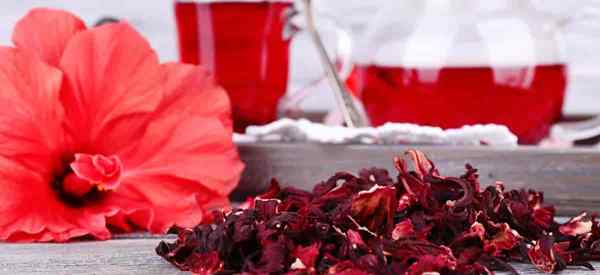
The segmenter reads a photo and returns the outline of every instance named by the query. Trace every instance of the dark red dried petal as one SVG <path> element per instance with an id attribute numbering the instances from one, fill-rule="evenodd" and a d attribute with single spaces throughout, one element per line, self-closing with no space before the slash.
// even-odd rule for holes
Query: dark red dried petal
<path id="1" fill-rule="evenodd" d="M 262 253 L 258 262 L 253 262 L 247 261 L 247 271 L 260 274 L 281 274 L 288 270 L 290 265 L 293 263 L 290 250 L 291 243 L 284 238 L 280 238 L 275 241 L 265 241 L 260 252 Z"/>
<path id="2" fill-rule="evenodd" d="M 556 243 L 553 246 L 553 251 L 558 255 L 567 263 L 573 263 L 574 259 L 574 251 L 569 251 L 570 249 L 571 244 L 568 240 L 564 242 Z"/>
<path id="3" fill-rule="evenodd" d="M 279 206 L 281 203 L 281 201 L 277 199 L 265 199 L 257 198 L 254 203 L 257 214 L 260 219 L 264 221 L 267 221 L 278 214 L 279 212 Z"/>
<path id="4" fill-rule="evenodd" d="M 554 224 L 555 208 L 551 206 L 546 206 L 548 207 L 543 207 L 535 208 L 534 207 L 532 216 L 534 223 L 541 227 L 542 229 L 546 230 L 550 230 L 551 226 Z"/>
<path id="5" fill-rule="evenodd" d="M 361 248 L 366 247 L 366 244 L 363 239 L 359 232 L 358 232 L 351 229 L 346 232 L 346 237 L 349 243 L 353 246 Z"/>
<path id="6" fill-rule="evenodd" d="M 292 253 L 293 256 L 300 260 L 305 269 L 309 272 L 313 272 L 315 271 L 317 261 L 320 254 L 321 243 L 318 242 L 306 247 L 300 246 L 296 247 Z"/>
<path id="7" fill-rule="evenodd" d="M 426 215 L 424 211 L 415 211 L 410 214 L 409 218 L 413 226 L 413 230 L 415 231 L 414 235 L 415 239 L 420 240 L 427 240 L 435 224 L 431 222 L 432 218 Z"/>
<path id="8" fill-rule="evenodd" d="M 279 196 L 282 201 L 280 205 L 279 210 L 283 212 L 296 211 L 300 211 L 310 206 L 314 196 L 310 193 L 305 191 L 290 187 L 288 187 L 281 191 Z"/>
<path id="9" fill-rule="evenodd" d="M 500 213 L 503 220 L 510 220 L 514 229 L 520 230 L 521 235 L 535 239 L 539 238 L 551 229 L 555 225 L 554 218 L 555 211 L 553 207 L 543 205 L 543 195 L 541 192 L 537 192 L 521 190 L 520 191 L 515 190 L 504 193 L 504 198 L 502 202 L 508 213 Z"/>
<path id="10" fill-rule="evenodd" d="M 528 200 L 530 208 L 533 209 L 533 221 L 544 230 L 549 230 L 552 225 L 554 221 L 555 210 L 553 206 L 544 206 L 543 204 L 544 200 L 543 193 L 530 190 L 529 193 L 529 200 Z"/>
<path id="11" fill-rule="evenodd" d="M 476 263 L 472 265 L 460 265 L 458 266 L 453 274 L 468 275 L 493 275 L 494 273 L 487 267 L 479 263 Z"/>
<path id="12" fill-rule="evenodd" d="M 485 242 L 485 252 L 491 255 L 496 256 L 501 256 L 502 252 L 507 252 L 518 246 L 522 238 L 517 231 L 513 230 L 507 223 L 503 223 L 498 225 L 497 232 L 491 239 Z"/>
<path id="13" fill-rule="evenodd" d="M 393 228 L 393 215 L 397 206 L 396 193 L 396 189 L 392 187 L 374 186 L 373 188 L 367 191 L 361 191 L 352 199 L 351 212 L 353 218 L 361 225 L 367 227 L 370 231 L 379 233 L 380 234 L 390 234 Z"/>
<path id="14" fill-rule="evenodd" d="M 546 273 L 552 273 L 564 269 L 564 263 L 557 256 L 554 250 L 554 237 L 544 237 L 537 241 L 532 248 L 529 249 L 528 254 L 530 260 L 536 267 L 539 270 Z"/>
<path id="15" fill-rule="evenodd" d="M 543 193 L 529 190 L 505 191 L 502 182 L 481 191 L 476 169 L 467 164 L 465 174 L 459 177 L 443 177 L 423 153 L 414 150 L 407 152 L 407 160 L 396 158 L 395 164 L 399 174 L 395 183 L 385 170 L 374 168 L 361 170 L 359 177 L 346 173 L 338 173 L 309 192 L 289 187 L 281 189 L 276 181 L 272 181 L 268 192 L 246 203 L 246 209 L 236 209 L 228 213 L 218 212 L 204 224 L 191 229 L 179 229 L 178 239 L 173 243 L 161 242 L 155 252 L 179 268 L 206 274 L 214 272 L 221 274 L 290 274 L 294 275 L 345 274 L 418 274 L 430 272 L 452 275 L 465 274 L 470 275 L 491 274 L 493 269 L 516 273 L 506 261 L 531 262 L 544 272 L 555 272 L 570 266 L 593 267 L 587 262 L 600 260 L 600 224 L 593 215 L 583 214 L 560 226 L 554 220 L 554 207 L 544 204 Z M 415 168 L 409 171 L 409 162 Z"/>
<path id="16" fill-rule="evenodd" d="M 392 232 L 392 238 L 393 240 L 397 240 L 411 237 L 415 235 L 415 232 L 414 227 L 411 220 L 407 218 L 407 220 L 401 222 L 397 224 Z"/>
<path id="17" fill-rule="evenodd" d="M 465 180 L 470 183 L 475 193 L 480 193 L 481 191 L 479 180 L 478 170 L 472 167 L 474 166 L 467 164 L 466 163 L 465 167 L 467 171 L 465 173 L 461 178 Z"/>
<path id="18" fill-rule="evenodd" d="M 437 255 L 425 255 L 421 257 L 413 264 L 409 268 L 406 273 L 408 275 L 421 275 L 427 272 L 447 273 L 456 269 L 457 264 L 455 259 L 450 255 L 442 254 Z"/>
<path id="19" fill-rule="evenodd" d="M 497 187 L 490 186 L 485 189 L 481 194 L 481 206 L 485 212 L 488 217 L 496 217 L 498 214 L 504 198 L 502 193 L 504 192 L 498 191 L 498 186 L 502 186 L 502 183 L 497 183 Z"/>
<path id="20" fill-rule="evenodd" d="M 368 254 L 362 256 L 356 260 L 356 262 L 361 268 L 369 273 L 374 274 L 385 274 L 386 272 L 385 262 L 384 258 L 374 254 Z"/>
<path id="21" fill-rule="evenodd" d="M 375 167 L 373 168 L 360 170 L 359 175 L 361 179 L 369 183 L 369 188 L 373 185 L 387 186 L 392 185 L 394 184 L 393 180 L 389 175 L 388 171 L 384 169 L 375 168 Z"/>
<path id="22" fill-rule="evenodd" d="M 267 191 L 264 193 L 260 195 L 255 198 L 247 198 L 245 202 L 244 202 L 238 206 L 238 209 L 250 209 L 255 207 L 255 200 L 258 199 L 268 200 L 277 198 L 281 190 L 280 185 L 276 179 L 271 179 L 270 185 Z"/>
<path id="23" fill-rule="evenodd" d="M 173 244 L 161 242 L 156 249 L 157 254 L 169 261 L 182 270 L 187 271 L 192 271 L 199 274 L 211 274 L 223 268 L 223 263 L 220 259 L 218 251 L 212 250 L 207 240 L 212 231 L 210 227 L 206 226 L 201 226 L 197 231 L 189 229 L 182 230 L 179 234 L 178 240 Z"/>
<path id="24" fill-rule="evenodd" d="M 334 197 L 338 197 L 346 193 L 352 194 L 362 190 L 368 189 L 373 186 L 366 181 L 351 174 L 346 172 L 337 172 L 334 176 L 330 177 L 327 181 L 317 184 L 313 189 L 313 194 L 316 198 L 320 198 L 327 195 Z"/>
<path id="25" fill-rule="evenodd" d="M 291 269 L 293 270 L 286 273 L 284 274 L 287 275 L 312 275 L 317 273 L 312 273 L 305 269 Z M 245 275 L 247 274 L 243 274 L 241 275 Z"/>
<path id="26" fill-rule="evenodd" d="M 469 230 L 469 233 L 477 236 L 481 239 L 483 240 L 485 238 L 486 232 L 485 226 L 478 222 L 474 222 L 471 226 Z"/>
<path id="27" fill-rule="evenodd" d="M 578 216 L 573 218 L 566 223 L 560 226 L 559 230 L 562 234 L 575 237 L 576 236 L 586 234 L 592 231 L 593 224 L 592 217 L 585 212 L 583 212 Z"/>
<path id="28" fill-rule="evenodd" d="M 440 198 L 440 202 L 455 208 L 463 208 L 469 206 L 474 200 L 474 190 L 472 185 L 468 182 L 460 178 L 456 178 L 448 177 L 439 183 L 434 185 L 445 184 L 446 188 L 445 197 Z M 435 197 L 435 191 L 433 191 L 434 195 Z"/>
<path id="29" fill-rule="evenodd" d="M 408 210 L 408 208 L 409 208 L 417 203 L 417 199 L 414 196 L 407 193 L 401 196 L 398 202 L 398 205 L 396 209 L 397 212 L 402 212 Z"/>
<path id="30" fill-rule="evenodd" d="M 185 260 L 190 267 L 190 271 L 198 275 L 210 275 L 223 269 L 223 261 L 219 257 L 219 253 L 216 251 L 212 251 L 205 254 L 194 253 Z"/>
<path id="31" fill-rule="evenodd" d="M 366 271 L 365 271 L 357 264 L 351 261 L 345 261 L 337 264 L 328 269 L 327 274 L 336 275 L 371 275 Z"/>
<path id="32" fill-rule="evenodd" d="M 233 214 L 234 218 L 227 221 L 228 223 L 228 227 L 232 227 L 234 231 L 232 237 L 235 242 L 241 242 L 250 240 L 254 238 L 257 231 L 257 229 L 255 221 L 256 217 L 256 213 L 252 210 L 247 210 L 243 211 L 235 212 Z"/>
<path id="33" fill-rule="evenodd" d="M 270 186 L 268 190 L 264 193 L 258 196 L 257 198 L 262 199 L 272 199 L 277 198 L 280 192 L 281 192 L 281 188 L 279 183 L 276 179 L 272 179 L 270 183 Z"/>
<path id="34" fill-rule="evenodd" d="M 452 255 L 452 250 L 446 246 L 442 246 L 431 243 L 427 241 L 421 240 L 400 240 L 395 242 L 389 243 L 385 243 L 383 248 L 385 255 L 390 257 L 393 259 L 398 261 L 407 262 L 412 259 L 417 259 L 422 256 L 429 255 L 437 256 L 435 255 Z"/>
<path id="35" fill-rule="evenodd" d="M 427 157 L 423 152 L 415 150 L 408 150 L 405 154 L 412 158 L 413 162 L 415 166 L 415 170 L 416 174 L 418 174 L 421 179 L 424 179 L 424 177 L 429 175 L 434 176 L 439 176 L 439 172 L 437 170 L 435 166 Z"/>
<path id="36" fill-rule="evenodd" d="M 409 172 L 406 161 L 400 158 L 395 158 L 395 166 L 399 173 L 399 179 L 402 184 L 404 189 L 407 193 L 416 197 L 423 197 L 419 195 L 423 192 L 429 191 L 430 187 L 427 183 L 423 181 L 424 175 L 413 172 L 414 173 Z"/>

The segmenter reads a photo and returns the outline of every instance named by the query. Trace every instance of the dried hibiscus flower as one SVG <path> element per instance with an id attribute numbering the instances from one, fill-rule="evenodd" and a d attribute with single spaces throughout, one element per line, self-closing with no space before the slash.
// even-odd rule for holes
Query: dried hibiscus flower
<path id="1" fill-rule="evenodd" d="M 312 193 L 291 188 L 281 188 L 274 180 L 268 192 L 245 204 L 245 208 L 226 213 L 214 212 L 215 222 L 180 231 L 178 240 L 173 243 L 161 242 L 156 250 L 158 254 L 181 269 L 201 274 L 380 274 L 493 274 L 494 270 L 516 273 L 508 262 L 532 263 L 541 271 L 550 273 L 562 270 L 569 266 L 582 266 L 593 269 L 587 261 L 600 260 L 600 226 L 595 216 L 583 213 L 564 224 L 557 224 L 554 219 L 554 207 L 544 204 L 542 193 L 531 190 L 506 191 L 501 182 L 481 190 L 476 169 L 467 164 L 465 174 L 458 177 L 445 177 L 440 174 L 433 163 L 422 152 L 407 151 L 408 158 L 396 158 L 395 163 L 399 173 L 395 181 L 386 170 L 374 168 L 361 170 L 358 177 L 348 173 L 339 173 L 315 186 Z M 409 163 L 409 159 L 415 170 L 409 170 Z"/>

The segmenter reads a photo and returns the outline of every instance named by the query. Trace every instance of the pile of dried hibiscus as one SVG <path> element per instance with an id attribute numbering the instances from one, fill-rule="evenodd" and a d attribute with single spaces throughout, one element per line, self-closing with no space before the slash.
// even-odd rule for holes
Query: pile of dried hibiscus
<path id="1" fill-rule="evenodd" d="M 408 161 L 399 158 L 394 161 L 399 174 L 395 181 L 386 170 L 374 168 L 361 170 L 358 177 L 348 173 L 339 173 L 328 180 L 315 186 L 312 193 L 289 187 L 282 190 L 274 180 L 269 191 L 250 202 L 245 207 L 226 213 L 215 213 L 211 223 L 180 231 L 178 240 L 174 243 L 161 242 L 157 249 L 157 253 L 181 269 L 203 274 L 421 274 L 428 272 L 444 274 L 493 274 L 493 270 L 515 272 L 507 262 L 533 263 L 540 271 L 548 273 L 563 270 L 569 265 L 593 268 L 587 261 L 600 260 L 600 226 L 595 216 L 584 213 L 564 224 L 554 222 L 554 208 L 543 204 L 543 193 L 530 190 L 506 191 L 500 182 L 481 191 L 476 170 L 467 164 L 465 174 L 459 177 L 443 177 L 422 152 L 410 151 L 406 153 L 415 165 L 409 172 Z"/>

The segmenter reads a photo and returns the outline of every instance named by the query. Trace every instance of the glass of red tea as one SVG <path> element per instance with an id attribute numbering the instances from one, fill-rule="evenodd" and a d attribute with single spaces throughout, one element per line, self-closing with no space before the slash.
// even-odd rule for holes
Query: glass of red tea
<path id="1" fill-rule="evenodd" d="M 517 135 L 521 144 L 536 144 L 547 136 L 553 124 L 560 120 L 568 79 L 568 66 L 561 57 L 561 48 L 558 40 L 559 26 L 555 20 L 542 15 L 532 6 L 529 0 L 494 0 L 486 1 L 464 0 L 447 1 L 433 0 L 408 0 L 404 1 L 390 1 L 374 19 L 358 57 L 358 62 L 354 77 L 356 90 L 373 124 L 380 125 L 389 122 L 402 122 L 450 128 L 458 128 L 466 125 L 494 123 L 504 125 Z"/>
<path id="2" fill-rule="evenodd" d="M 177 0 L 175 4 L 175 9 L 179 39 L 180 58 L 182 62 L 202 65 L 214 75 L 218 83 L 228 92 L 232 105 L 235 132 L 243 132 L 248 125 L 262 125 L 273 121 L 277 118 L 279 100 L 287 93 L 290 67 L 290 47 L 292 38 L 301 26 L 293 0 L 203 0 L 189 1 Z M 346 59 L 341 63 L 350 64 L 350 55 L 337 58 Z"/>

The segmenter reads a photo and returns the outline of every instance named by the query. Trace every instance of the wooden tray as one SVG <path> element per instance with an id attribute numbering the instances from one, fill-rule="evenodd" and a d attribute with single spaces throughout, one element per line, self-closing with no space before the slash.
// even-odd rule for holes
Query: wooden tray
<path id="1" fill-rule="evenodd" d="M 338 171 L 346 171 L 356 173 L 359 169 L 376 166 L 388 169 L 392 175 L 396 175 L 392 159 L 412 147 L 427 153 L 437 166 L 442 174 L 455 176 L 463 174 L 465 163 L 470 163 L 480 170 L 480 180 L 483 185 L 495 184 L 496 181 L 504 181 L 508 189 L 528 188 L 544 191 L 547 202 L 557 205 L 559 215 L 573 215 L 585 209 L 600 212 L 600 150 L 584 149 L 552 150 L 530 147 L 508 148 L 466 147 L 396 146 L 296 144 L 240 145 L 240 153 L 247 166 L 239 187 L 232 198 L 242 200 L 248 196 L 263 192 L 271 178 L 276 178 L 284 185 L 291 185 L 305 189 L 311 189 L 318 181 L 325 180 Z"/>

